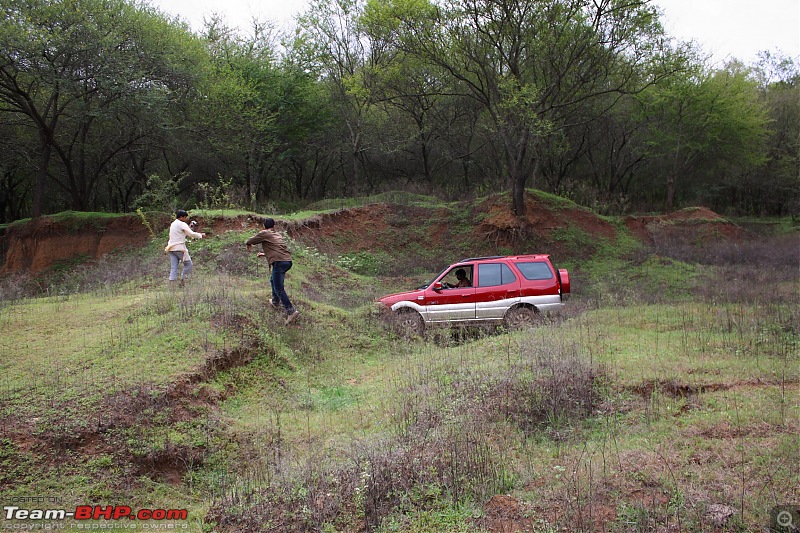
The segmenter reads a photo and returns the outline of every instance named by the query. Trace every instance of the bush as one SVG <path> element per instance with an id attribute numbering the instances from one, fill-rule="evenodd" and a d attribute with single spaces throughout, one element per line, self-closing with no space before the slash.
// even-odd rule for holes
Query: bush
<path id="1" fill-rule="evenodd" d="M 373 252 L 360 251 L 341 255 L 337 261 L 337 265 L 358 274 L 367 275 L 377 275 L 386 271 L 387 267 L 392 261 L 391 257 L 384 252 L 379 251 Z"/>

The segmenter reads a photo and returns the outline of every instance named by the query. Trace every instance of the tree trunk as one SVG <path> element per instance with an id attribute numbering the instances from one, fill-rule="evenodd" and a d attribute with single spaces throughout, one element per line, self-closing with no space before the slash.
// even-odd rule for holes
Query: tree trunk
<path id="1" fill-rule="evenodd" d="M 44 195 L 45 185 L 48 173 L 49 163 L 52 151 L 51 145 L 47 140 L 43 133 L 41 136 L 40 134 L 42 151 L 39 162 L 39 168 L 37 169 L 31 209 L 31 214 L 32 218 L 36 218 L 42 215 L 42 204 Z"/>
<path id="2" fill-rule="evenodd" d="M 667 181 L 667 191 L 666 198 L 665 211 L 668 213 L 672 212 L 674 208 L 675 184 L 675 178 L 674 174 L 669 174 Z"/>
<path id="3" fill-rule="evenodd" d="M 524 195 L 527 175 L 526 177 L 525 173 L 520 172 L 513 180 L 513 188 L 512 192 L 513 210 L 514 214 L 518 217 L 524 220 L 526 213 L 526 209 L 524 199 Z"/>

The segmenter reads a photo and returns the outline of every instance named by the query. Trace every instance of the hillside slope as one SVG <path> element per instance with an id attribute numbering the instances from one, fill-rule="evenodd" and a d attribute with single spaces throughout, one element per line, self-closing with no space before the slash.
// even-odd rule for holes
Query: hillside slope
<path id="1" fill-rule="evenodd" d="M 510 201 L 506 195 L 496 195 L 469 203 L 430 205 L 411 205 L 375 203 L 313 215 L 297 220 L 286 221 L 285 227 L 292 238 L 334 257 L 354 253 L 376 273 L 378 269 L 390 276 L 421 270 L 434 271 L 446 263 L 468 256 L 501 255 L 519 253 L 550 253 L 556 260 L 584 258 L 593 254 L 602 243 L 616 244 L 620 232 L 629 232 L 643 243 L 652 244 L 657 237 L 676 236 L 694 242 L 718 238 L 741 239 L 746 232 L 730 221 L 704 208 L 688 208 L 669 215 L 628 217 L 615 224 L 565 199 L 535 191 L 526 193 L 527 216 L 523 220 L 512 214 Z M 133 215 L 91 217 L 66 213 L 11 225 L 0 237 L 1 266 L 0 275 L 24 272 L 35 274 L 61 264 L 100 257 L 111 251 L 127 247 L 141 247 L 150 241 L 152 229 L 157 235 L 171 222 L 166 215 L 149 215 L 146 226 L 140 217 Z M 258 229 L 256 215 L 242 215 L 237 217 L 196 217 L 205 231 L 218 235 L 231 230 Z"/>
<path id="2" fill-rule="evenodd" d="M 90 505 L 189 510 L 186 521 L 123 524 L 149 529 L 178 529 L 196 532 L 287 531 L 359 533 L 380 532 L 663 531 L 759 530 L 768 522 L 770 508 L 800 498 L 797 464 L 798 405 L 790 400 L 800 394 L 797 354 L 800 338 L 797 237 L 729 243 L 717 237 L 736 226 L 698 209 L 635 222 L 658 246 L 638 248 L 624 222 L 610 222 L 564 200 L 531 191 L 527 220 L 519 222 L 502 196 L 455 204 L 382 202 L 281 218 L 296 263 L 287 277 L 287 290 L 302 314 L 290 327 L 267 303 L 270 291 L 264 262 L 242 244 L 259 226 L 258 215 L 197 216 L 210 238 L 189 244 L 197 266 L 195 278 L 183 288 L 167 287 L 163 240 L 168 218 L 156 225 L 158 238 L 141 246 L 134 240 L 98 261 L 53 263 L 34 277 L 20 271 L 0 278 L 0 499 L 33 505 L 31 495 L 54 498 L 61 506 Z M 574 267 L 573 293 L 563 313 L 546 317 L 530 331 L 444 330 L 416 340 L 400 339 L 372 310 L 375 297 L 410 285 L 418 272 L 434 270 L 463 255 L 547 251 Z M 110 221 L 71 214 L 38 232 L 11 226 L 18 252 L 85 232 L 104 236 Z M 0 528 L 21 529 L 30 522 L 2 518 Z M 680 247 L 680 258 L 666 244 L 673 238 Z M 121 523 L 98 520 L 98 528 Z"/>

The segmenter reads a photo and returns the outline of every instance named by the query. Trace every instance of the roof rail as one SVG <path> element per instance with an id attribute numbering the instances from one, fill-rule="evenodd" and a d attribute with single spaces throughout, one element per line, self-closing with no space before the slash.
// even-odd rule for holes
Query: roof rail
<path id="1" fill-rule="evenodd" d="M 545 257 L 549 257 L 549 254 L 515 254 L 511 255 L 501 256 L 502 255 L 467 258 L 457 262 L 461 263 L 473 261 L 487 260 L 500 259 L 508 257 L 536 256 Z"/>
<path id="2" fill-rule="evenodd" d="M 495 259 L 499 259 L 507 256 L 501 256 L 497 255 L 499 256 L 494 256 L 476 257 L 463 259 L 458 262 L 461 263 L 471 261 L 486 260 Z"/>

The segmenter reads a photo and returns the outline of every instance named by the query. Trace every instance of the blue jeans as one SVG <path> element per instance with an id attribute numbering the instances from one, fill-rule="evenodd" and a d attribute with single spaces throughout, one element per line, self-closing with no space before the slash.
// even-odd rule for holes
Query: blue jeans
<path id="1" fill-rule="evenodd" d="M 178 279 L 178 274 L 179 264 L 182 260 L 184 263 L 183 276 L 184 279 L 189 279 L 193 268 L 193 264 L 190 257 L 184 261 L 183 260 L 184 252 L 182 251 L 173 251 L 169 253 L 171 269 L 170 267 L 169 281 L 174 281 Z"/>
<path id="2" fill-rule="evenodd" d="M 279 301 L 288 314 L 292 314 L 295 310 L 286 293 L 284 286 L 285 276 L 286 272 L 290 270 L 292 266 L 292 261 L 275 261 L 271 266 L 272 270 L 270 278 L 270 282 L 272 290 L 272 302 L 277 304 Z"/>

